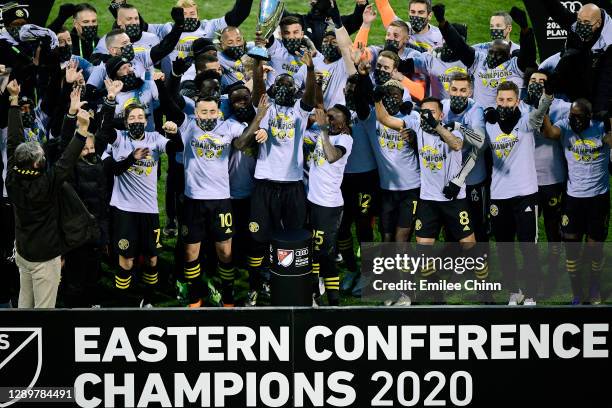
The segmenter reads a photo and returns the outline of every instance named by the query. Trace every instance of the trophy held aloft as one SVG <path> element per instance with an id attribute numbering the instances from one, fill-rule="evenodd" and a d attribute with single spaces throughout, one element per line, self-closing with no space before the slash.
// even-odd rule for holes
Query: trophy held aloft
<path id="1" fill-rule="evenodd" d="M 256 32 L 261 33 L 262 38 L 268 39 L 276 29 L 284 11 L 284 2 L 281 0 L 260 0 L 259 14 L 256 28 Z M 270 57 L 267 51 L 266 47 L 257 45 L 249 49 L 248 56 L 260 60 L 269 60 Z"/>

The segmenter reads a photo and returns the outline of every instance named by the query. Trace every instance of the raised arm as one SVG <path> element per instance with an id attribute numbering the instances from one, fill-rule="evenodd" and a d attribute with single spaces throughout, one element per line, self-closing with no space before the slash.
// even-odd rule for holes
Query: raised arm
<path id="1" fill-rule="evenodd" d="M 52 182 L 55 188 L 57 188 L 72 175 L 75 166 L 85 143 L 86 137 L 94 137 L 88 130 L 90 119 L 90 113 L 82 109 L 77 113 L 77 130 L 74 136 L 70 135 L 62 135 L 62 138 L 71 138 L 71 141 L 63 152 L 59 160 L 54 164 L 52 174 Z"/>
<path id="2" fill-rule="evenodd" d="M 375 105 L 375 110 L 378 121 L 385 126 L 392 129 L 399 131 L 404 128 L 404 121 L 398 118 L 391 116 L 387 111 L 382 102 L 382 100 L 384 93 L 384 88 L 377 86 L 374 90 L 373 94 Z"/>
<path id="3" fill-rule="evenodd" d="M 232 26 L 237 27 L 241 25 L 248 17 L 250 13 L 252 6 L 252 0 L 236 0 L 232 9 L 225 14 L 225 21 L 228 26 Z"/>
<path id="4" fill-rule="evenodd" d="M 314 65 L 311 52 L 306 50 L 302 56 L 301 61 L 307 68 L 306 82 L 305 89 L 304 93 L 302 97 L 302 103 L 307 106 L 311 108 L 315 106 L 316 79 L 315 76 Z"/>
<path id="5" fill-rule="evenodd" d="M 260 133 L 260 123 L 267 113 L 269 107 L 268 96 L 264 93 L 260 98 L 256 115 L 247 128 L 246 127 L 241 136 L 233 140 L 233 147 L 239 150 L 244 151 L 248 149 L 254 142 L 261 143 L 265 142 L 267 138 L 267 132 L 263 130 Z"/>
<path id="6" fill-rule="evenodd" d="M 160 43 L 151 48 L 150 53 L 151 60 L 156 64 L 173 51 L 179 40 L 184 28 L 184 13 L 182 8 L 178 7 L 173 7 L 171 11 L 171 16 L 174 22 L 171 31 L 161 39 Z"/>
<path id="7" fill-rule="evenodd" d="M 344 26 L 336 3 L 332 1 L 332 7 L 329 12 L 335 25 L 335 31 L 337 44 L 342 56 L 346 71 L 349 76 L 356 73 L 355 65 L 352 58 L 352 43 L 349 34 Z"/>
<path id="8" fill-rule="evenodd" d="M 387 28 L 391 22 L 398 18 L 397 17 L 393 9 L 388 0 L 375 0 L 376 8 L 380 11 L 384 27 Z"/>
<path id="9" fill-rule="evenodd" d="M 532 110 L 529 114 L 529 126 L 531 130 L 537 131 L 541 129 L 543 124 L 544 118 L 548 110 L 552 103 L 553 99 L 554 90 L 551 85 L 552 81 L 549 80 L 544 83 L 545 87 L 544 91 L 540 99 L 539 104 L 537 108 Z"/>
<path id="10" fill-rule="evenodd" d="M 114 125 L 114 116 L 116 104 L 115 96 L 121 91 L 123 84 L 121 81 L 112 81 L 106 78 L 105 83 L 107 95 L 103 102 L 101 111 L 102 113 L 102 121 L 96 133 L 96 139 L 100 146 L 106 146 L 106 144 L 111 144 L 115 142 L 117 135 Z"/>
<path id="11" fill-rule="evenodd" d="M 167 90 L 163 80 L 159 79 L 160 80 L 155 81 L 158 91 L 160 106 L 161 110 L 166 114 L 166 120 L 176 123 L 180 127 L 185 119 L 185 115 L 180 107 L 176 104 L 171 92 Z M 182 96 L 178 95 L 178 98 L 182 99 Z M 170 77 L 174 77 L 174 74 L 171 74 Z"/>
<path id="12" fill-rule="evenodd" d="M 563 5 L 560 0 L 542 0 L 543 5 L 555 22 L 557 22 L 563 29 L 569 30 L 572 24 L 577 20 L 577 16 L 566 8 Z"/>
<path id="13" fill-rule="evenodd" d="M 330 140 L 329 135 L 329 124 L 327 116 L 324 110 L 317 108 L 315 111 L 315 118 L 316 122 L 321 130 L 322 145 L 326 160 L 331 164 L 337 161 L 344 155 L 345 151 L 333 145 Z"/>
<path id="14" fill-rule="evenodd" d="M 8 161 L 7 168 L 12 167 L 13 155 L 18 145 L 23 142 L 23 127 L 21 117 L 21 110 L 19 104 L 20 84 L 14 79 L 8 83 L 7 88 L 9 95 L 9 100 L 10 104 L 8 116 L 7 143 L 7 157 Z"/>
<path id="15" fill-rule="evenodd" d="M 463 38 L 458 33 L 455 29 L 445 18 L 445 6 L 440 4 L 434 6 L 432 10 L 436 19 L 438 22 L 438 26 L 445 41 L 451 49 L 455 51 L 462 63 L 464 63 L 468 68 L 473 65 L 475 58 L 475 50 L 467 44 Z"/>
<path id="16" fill-rule="evenodd" d="M 355 5 L 354 10 L 352 14 L 342 16 L 342 23 L 345 28 L 349 34 L 355 33 L 359 28 L 362 23 L 362 15 L 365 8 L 368 4 L 367 0 L 362 1 L 358 0 Z"/>

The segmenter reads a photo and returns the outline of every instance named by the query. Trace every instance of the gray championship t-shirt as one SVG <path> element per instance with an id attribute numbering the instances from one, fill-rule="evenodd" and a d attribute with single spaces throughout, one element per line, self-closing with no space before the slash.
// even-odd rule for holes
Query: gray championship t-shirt
<path id="1" fill-rule="evenodd" d="M 514 82 L 519 88 L 523 88 L 523 78 L 524 74 L 519 68 L 517 62 L 517 57 L 513 57 L 497 67 L 490 69 L 486 63 L 487 52 L 476 52 L 473 65 L 469 68 L 469 72 L 474 78 L 474 100 L 484 108 L 496 106 L 497 87 L 502 83 L 508 81 Z"/>
<path id="2" fill-rule="evenodd" d="M 309 167 L 309 185 L 307 199 L 311 202 L 318 205 L 326 207 L 338 207 L 343 205 L 343 198 L 340 188 L 342 181 L 345 167 L 352 148 L 353 140 L 350 135 L 344 134 L 330 136 L 330 143 L 334 146 L 342 146 L 346 152 L 340 159 L 333 163 L 329 163 L 325 156 L 321 135 L 317 139 L 314 151 L 310 156 Z"/>

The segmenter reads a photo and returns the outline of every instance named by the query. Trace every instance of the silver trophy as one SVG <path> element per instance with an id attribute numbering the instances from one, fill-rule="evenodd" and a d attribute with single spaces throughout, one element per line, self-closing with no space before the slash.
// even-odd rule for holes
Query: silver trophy
<path id="1" fill-rule="evenodd" d="M 275 30 L 283 14 L 284 8 L 284 4 L 283 0 L 260 0 L 259 11 L 259 15 L 256 28 L 256 32 L 260 32 L 262 37 L 267 39 Z M 248 55 L 253 58 L 261 60 L 269 60 L 270 58 L 266 48 L 261 46 L 256 45 L 249 50 Z"/>

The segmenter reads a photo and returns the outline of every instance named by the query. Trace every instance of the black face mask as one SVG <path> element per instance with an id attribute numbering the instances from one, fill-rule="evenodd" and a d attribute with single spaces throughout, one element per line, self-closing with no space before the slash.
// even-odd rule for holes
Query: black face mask
<path id="1" fill-rule="evenodd" d="M 376 68 L 374 72 L 374 78 L 376 85 L 383 85 L 391 79 L 391 73 L 382 70 L 378 68 Z"/>
<path id="2" fill-rule="evenodd" d="M 386 39 L 384 45 L 384 50 L 393 52 L 398 53 L 398 52 L 400 48 L 400 44 L 398 40 Z"/>
<path id="3" fill-rule="evenodd" d="M 294 38 L 290 39 L 284 39 L 283 37 L 282 42 L 283 44 L 287 50 L 291 55 L 295 55 L 301 48 L 303 44 L 303 39 L 298 39 Z"/>
<path id="4" fill-rule="evenodd" d="M 214 118 L 215 119 L 203 119 L 197 118 L 196 121 L 197 124 L 202 130 L 207 131 L 211 131 L 216 127 L 218 119 Z"/>
<path id="5" fill-rule="evenodd" d="M 200 21 L 196 18 L 185 18 L 184 21 L 184 31 L 190 32 L 194 31 L 199 28 L 200 24 Z"/>
<path id="6" fill-rule="evenodd" d="M 132 44 L 129 44 L 121 48 L 121 57 L 127 60 L 127 61 L 131 61 L 134 59 L 135 55 L 134 49 Z"/>
<path id="7" fill-rule="evenodd" d="M 591 25 L 578 22 L 576 24 L 575 31 L 578 36 L 583 42 L 587 42 L 592 39 L 594 33 Z"/>
<path id="8" fill-rule="evenodd" d="M 445 43 L 440 49 L 440 59 L 445 62 L 453 62 L 458 60 L 458 58 L 455 52 Z"/>
<path id="9" fill-rule="evenodd" d="M 423 116 L 424 115 L 421 115 L 420 120 L 420 125 L 422 130 L 426 133 L 432 134 L 433 135 L 437 135 L 437 133 L 434 128 L 429 125 Z"/>
<path id="10" fill-rule="evenodd" d="M 83 39 L 87 41 L 94 41 L 97 36 L 98 30 L 98 26 L 96 25 L 94 26 L 84 26 L 83 25 L 81 34 Z"/>
<path id="11" fill-rule="evenodd" d="M 65 46 L 57 47 L 56 51 L 60 62 L 65 62 L 70 60 L 72 56 L 72 49 L 70 45 L 63 45 Z"/>
<path id="12" fill-rule="evenodd" d="M 139 40 L 142 32 L 140 24 L 130 24 L 125 26 L 125 31 L 126 33 L 129 37 L 132 42 L 135 42 Z"/>
<path id="13" fill-rule="evenodd" d="M 589 127 L 590 123 L 590 119 L 586 117 L 570 114 L 568 117 L 570 127 L 574 132 L 579 134 L 580 133 L 584 131 Z"/>
<path id="14" fill-rule="evenodd" d="M 527 95 L 525 101 L 526 103 L 535 107 L 539 106 L 539 101 L 543 93 L 544 88 L 544 84 L 540 83 L 529 83 L 527 90 Z"/>
<path id="15" fill-rule="evenodd" d="M 424 29 L 427 25 L 427 19 L 423 17 L 417 16 L 410 16 L 409 20 L 411 26 L 414 31 L 414 32 L 418 33 Z"/>
<path id="16" fill-rule="evenodd" d="M 382 101 L 383 105 L 387 111 L 390 115 L 394 115 L 398 113 L 400 109 L 401 103 L 401 101 L 399 101 L 394 97 L 390 95 L 384 95 Z"/>
<path id="17" fill-rule="evenodd" d="M 249 104 L 245 107 L 243 107 L 233 108 L 234 115 L 237 120 L 241 122 L 249 122 L 253 119 L 255 115 L 255 111 L 254 107 L 250 104 Z"/>
<path id="18" fill-rule="evenodd" d="M 499 52 L 495 52 L 489 51 L 486 58 L 486 63 L 489 69 L 493 69 L 497 67 L 507 61 L 508 61 L 509 57 L 507 54 Z"/>
<path id="19" fill-rule="evenodd" d="M 509 107 L 497 106 L 496 109 L 499 115 L 499 118 L 500 122 L 506 122 L 510 121 L 516 117 L 520 113 L 518 109 L 518 107 Z"/>
<path id="20" fill-rule="evenodd" d="M 21 116 L 22 120 L 22 124 L 24 128 L 33 128 L 35 123 L 35 115 L 32 113 L 22 113 Z"/>
<path id="21" fill-rule="evenodd" d="M 89 164 L 95 164 L 98 162 L 97 157 L 98 156 L 94 153 L 89 153 L 82 157 L 81 158 L 82 160 Z"/>
<path id="22" fill-rule="evenodd" d="M 501 39 L 505 39 L 504 30 L 505 29 L 490 29 L 490 33 L 491 41 L 499 40 Z"/>
<path id="23" fill-rule="evenodd" d="M 144 135 L 145 123 L 139 122 L 133 122 L 135 123 L 131 123 L 127 124 L 127 129 L 129 133 L 129 136 L 133 139 L 139 139 Z"/>
<path id="24" fill-rule="evenodd" d="M 334 62 L 340 59 L 341 58 L 341 54 L 339 49 L 336 45 L 330 44 L 322 44 L 322 46 L 321 51 L 326 60 L 330 62 Z"/>
<path id="25" fill-rule="evenodd" d="M 287 85 L 274 85 L 274 99 L 276 104 L 283 106 L 292 106 L 295 102 L 295 92 L 294 88 Z"/>
<path id="26" fill-rule="evenodd" d="M 227 47 L 223 52 L 226 56 L 233 60 L 237 60 L 241 58 L 245 53 L 245 49 L 244 45 L 240 46 L 235 46 Z"/>
<path id="27" fill-rule="evenodd" d="M 136 77 L 135 73 L 132 72 L 118 79 L 123 83 L 123 86 L 122 91 L 130 91 L 139 87 L 142 81 L 140 78 Z"/>
<path id="28" fill-rule="evenodd" d="M 20 32 L 20 28 L 22 27 L 6 27 L 7 32 L 16 40 L 19 40 L 20 38 L 19 34 Z"/>
<path id="29" fill-rule="evenodd" d="M 464 111 L 468 104 L 468 97 L 462 96 L 452 96 L 451 94 L 450 99 L 450 107 L 453 112 L 457 114 Z"/>

